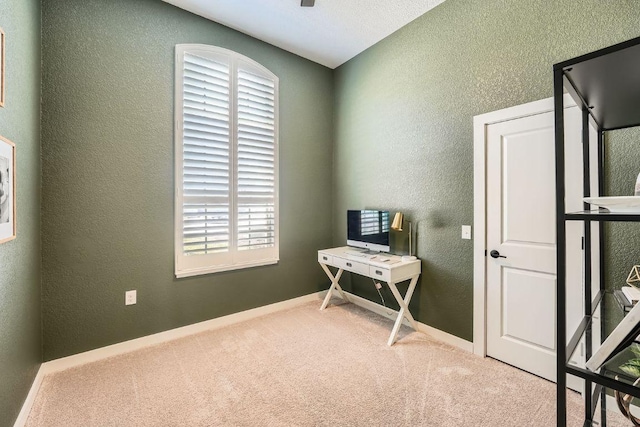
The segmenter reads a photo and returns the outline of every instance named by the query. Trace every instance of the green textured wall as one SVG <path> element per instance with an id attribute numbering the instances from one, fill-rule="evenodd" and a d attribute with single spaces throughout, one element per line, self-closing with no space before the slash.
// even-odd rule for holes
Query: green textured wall
<path id="1" fill-rule="evenodd" d="M 560 1 L 466 0 L 448 0 L 337 69 L 336 74 L 334 172 L 334 243 L 344 242 L 345 211 L 350 208 L 375 207 L 405 211 L 413 220 L 418 220 L 418 255 L 423 261 L 423 273 L 411 307 L 418 320 L 468 340 L 472 340 L 473 257 L 472 241 L 460 239 L 461 225 L 473 223 L 473 116 L 479 114 L 552 96 L 552 64 L 640 35 L 640 9 L 636 1 L 564 0 Z M 376 300 L 378 296 L 369 281 L 354 281 L 353 291 Z M 640 172 L 635 161 L 632 174 Z"/>
<path id="2" fill-rule="evenodd" d="M 634 194 L 635 183 L 640 170 L 640 154 L 638 150 L 640 142 L 640 128 L 624 129 L 605 133 L 605 189 L 606 195 L 612 195 L 629 196 Z M 636 223 L 605 223 L 605 252 L 608 256 L 605 260 L 606 285 L 608 289 L 617 289 L 624 285 L 632 266 L 640 264 L 640 229 Z"/>
<path id="3" fill-rule="evenodd" d="M 40 285 L 41 271 L 40 228 L 40 0 L 1 0 L 0 5 L 0 25 L 6 33 L 6 92 L 5 107 L 0 109 L 0 134 L 16 143 L 17 167 L 17 238 L 0 245 L 0 426 L 10 426 L 14 423 L 42 360 Z"/>
<path id="4" fill-rule="evenodd" d="M 333 71 L 157 0 L 43 0 L 43 44 L 42 195 L 44 359 L 48 360 L 314 292 L 326 286 L 326 278 L 317 263 L 316 250 L 331 245 L 333 102 Z M 174 276 L 173 245 L 173 106 L 174 46 L 179 43 L 205 43 L 235 50 L 261 63 L 280 78 L 281 241 L 279 265 L 177 280 Z M 138 305 L 124 307 L 124 292 L 130 289 L 138 289 Z"/>

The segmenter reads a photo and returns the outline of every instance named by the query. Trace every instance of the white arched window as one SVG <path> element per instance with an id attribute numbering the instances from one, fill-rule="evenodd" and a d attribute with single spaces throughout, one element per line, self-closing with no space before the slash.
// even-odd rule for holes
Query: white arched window
<path id="1" fill-rule="evenodd" d="M 204 45 L 185 44 L 176 46 L 175 121 L 175 268 L 177 277 L 182 277 L 277 263 L 279 259 L 278 224 L 278 78 L 263 66 L 248 58 L 230 50 Z"/>

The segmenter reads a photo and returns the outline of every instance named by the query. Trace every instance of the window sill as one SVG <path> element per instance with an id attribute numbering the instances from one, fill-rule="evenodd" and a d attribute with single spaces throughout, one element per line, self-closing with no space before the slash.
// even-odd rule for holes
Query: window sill
<path id="1" fill-rule="evenodd" d="M 222 272 L 238 270 L 255 267 L 277 264 L 279 261 L 278 257 L 275 259 L 267 259 L 245 263 L 219 266 L 188 270 L 176 271 L 175 274 L 176 278 L 182 278 L 208 274 Z"/>

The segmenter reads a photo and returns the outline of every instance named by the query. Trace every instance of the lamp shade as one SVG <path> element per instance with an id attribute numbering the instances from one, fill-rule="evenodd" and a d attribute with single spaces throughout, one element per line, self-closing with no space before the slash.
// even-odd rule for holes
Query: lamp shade
<path id="1" fill-rule="evenodd" d="M 402 212 L 397 212 L 394 217 L 393 224 L 392 222 L 391 228 L 394 230 L 398 231 L 402 231 L 402 227 L 404 218 L 404 216 Z"/>

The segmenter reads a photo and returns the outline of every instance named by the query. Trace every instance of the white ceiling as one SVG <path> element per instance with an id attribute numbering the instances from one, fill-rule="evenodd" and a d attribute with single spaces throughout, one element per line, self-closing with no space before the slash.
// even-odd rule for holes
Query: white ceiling
<path id="1" fill-rule="evenodd" d="M 314 7 L 300 7 L 300 0 L 163 0 L 166 2 L 204 17 L 331 68 L 337 67 L 444 1 L 443 0 L 316 0 Z"/>

